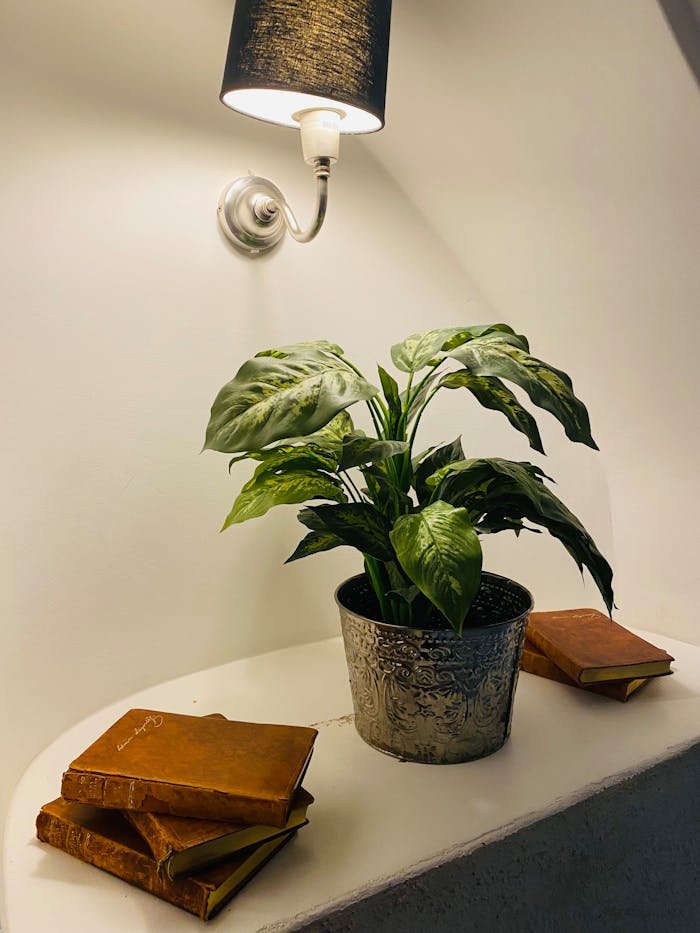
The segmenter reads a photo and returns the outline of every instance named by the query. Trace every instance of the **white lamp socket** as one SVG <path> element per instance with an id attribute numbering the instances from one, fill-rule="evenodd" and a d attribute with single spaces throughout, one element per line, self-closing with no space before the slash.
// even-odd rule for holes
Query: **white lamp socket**
<path id="1" fill-rule="evenodd" d="M 328 159 L 331 164 L 337 162 L 339 154 L 340 121 L 344 115 L 341 111 L 320 110 L 307 110 L 294 114 L 293 118 L 299 123 L 304 161 L 309 164 L 313 164 L 319 158 Z"/>

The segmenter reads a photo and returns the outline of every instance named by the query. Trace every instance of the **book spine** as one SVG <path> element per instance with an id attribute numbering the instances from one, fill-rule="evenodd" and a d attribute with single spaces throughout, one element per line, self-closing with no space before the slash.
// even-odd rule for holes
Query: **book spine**
<path id="1" fill-rule="evenodd" d="M 139 833 L 148 846 L 157 864 L 158 872 L 162 871 L 164 865 L 173 853 L 173 848 L 161 831 L 157 819 L 150 813 L 131 810 L 120 810 L 122 814 Z"/>
<path id="2" fill-rule="evenodd" d="M 530 650 L 526 642 L 523 648 L 521 659 L 521 669 L 529 673 L 551 680 L 571 686 L 575 686 L 574 681 L 551 661 L 539 652 Z"/>
<path id="3" fill-rule="evenodd" d="M 208 892 L 184 878 L 174 882 L 158 875 L 155 863 L 148 857 L 75 823 L 70 822 L 42 810 L 37 818 L 36 828 L 38 839 L 65 852 L 83 862 L 90 864 L 197 916 L 201 919 L 206 919 L 208 907 Z"/>
<path id="4" fill-rule="evenodd" d="M 237 797 L 204 788 L 194 788 L 162 782 L 137 780 L 124 777 L 69 770 L 63 774 L 61 793 L 65 799 L 112 809 L 135 810 L 211 820 L 217 820 L 266 825 L 283 828 L 287 820 L 291 801 Z"/>
<path id="5" fill-rule="evenodd" d="M 535 626 L 530 622 L 527 627 L 527 638 L 559 668 L 567 674 L 577 685 L 582 686 L 580 678 L 582 669 L 575 663 Z"/>

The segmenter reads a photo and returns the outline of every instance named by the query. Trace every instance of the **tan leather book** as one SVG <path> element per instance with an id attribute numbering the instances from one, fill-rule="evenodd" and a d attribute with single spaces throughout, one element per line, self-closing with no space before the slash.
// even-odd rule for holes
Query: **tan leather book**
<path id="1" fill-rule="evenodd" d="M 520 665 L 522 670 L 555 681 L 577 688 L 580 686 L 560 669 L 530 641 L 526 639 L 523 648 Z M 649 678 L 637 678 L 635 679 L 608 683 L 592 684 L 579 688 L 592 692 L 606 696 L 625 703 L 633 693 L 649 682 Z"/>
<path id="2" fill-rule="evenodd" d="M 308 808 L 314 801 L 314 797 L 301 787 L 295 794 L 289 818 L 283 829 L 261 825 L 254 826 L 228 822 L 203 820 L 153 813 L 124 810 L 120 811 L 137 830 L 147 844 L 160 872 L 164 872 L 171 878 L 198 870 L 232 855 L 278 837 L 292 830 L 297 830 L 308 823 L 306 816 Z"/>
<path id="3" fill-rule="evenodd" d="M 547 612 L 532 612 L 526 630 L 527 638 L 579 685 L 659 676 L 671 673 L 670 663 L 674 660 L 668 653 L 637 636 L 595 609 L 573 609 Z"/>
<path id="4" fill-rule="evenodd" d="M 307 727 L 240 722 L 217 717 L 202 717 L 142 709 L 129 711 L 72 762 L 63 776 L 61 791 L 64 798 L 107 808 L 165 813 L 210 820 L 220 820 L 284 828 L 288 820 L 293 796 L 300 784 L 310 759 L 317 730 Z"/>
<path id="5" fill-rule="evenodd" d="M 173 879 L 159 872 L 145 842 L 120 812 L 64 800 L 59 798 L 42 807 L 36 821 L 37 835 L 40 840 L 124 880 L 205 920 L 211 917 L 294 835 L 294 831 L 288 832 L 253 849 L 198 872 Z"/>

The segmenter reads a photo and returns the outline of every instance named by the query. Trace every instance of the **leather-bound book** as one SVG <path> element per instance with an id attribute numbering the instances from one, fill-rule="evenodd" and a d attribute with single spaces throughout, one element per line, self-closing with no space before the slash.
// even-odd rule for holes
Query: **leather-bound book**
<path id="1" fill-rule="evenodd" d="M 524 643 L 521 659 L 521 670 L 574 687 L 580 687 L 577 683 L 558 667 L 527 638 Z M 609 697 L 625 703 L 633 693 L 650 681 L 648 677 L 621 681 L 588 685 L 580 688 L 582 689 Z"/>
<path id="2" fill-rule="evenodd" d="M 594 609 L 572 609 L 567 610 L 531 613 L 526 630 L 527 638 L 580 686 L 597 683 L 653 677 L 671 673 L 670 663 L 674 660 L 668 653 L 637 636 Z"/>
<path id="3" fill-rule="evenodd" d="M 301 787 L 295 795 L 289 819 L 283 829 L 261 825 L 254 826 L 228 822 L 203 820 L 153 813 L 123 810 L 122 813 L 137 830 L 147 844 L 160 872 L 164 872 L 171 878 L 203 868 L 233 854 L 272 840 L 292 830 L 297 830 L 308 823 L 306 816 L 308 808 L 315 798 Z"/>
<path id="4" fill-rule="evenodd" d="M 294 835 L 292 831 L 201 871 L 172 879 L 160 872 L 143 839 L 119 812 L 59 799 L 43 806 L 37 818 L 37 835 L 39 839 L 79 859 L 114 875 L 205 920 L 213 915 Z"/>
<path id="5" fill-rule="evenodd" d="M 284 828 L 288 820 L 294 794 L 300 785 L 310 759 L 317 730 L 307 727 L 240 722 L 217 717 L 202 717 L 134 708 L 116 722 L 71 764 L 63 776 L 61 791 L 63 798 L 107 808 L 165 813 L 174 815 Z"/>

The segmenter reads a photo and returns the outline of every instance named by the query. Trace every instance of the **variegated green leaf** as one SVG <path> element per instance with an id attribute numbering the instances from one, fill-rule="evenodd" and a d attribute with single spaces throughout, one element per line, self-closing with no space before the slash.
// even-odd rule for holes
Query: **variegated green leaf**
<path id="1" fill-rule="evenodd" d="M 490 333 L 499 333 L 504 340 L 512 341 L 515 345 L 527 350 L 527 342 L 525 338 L 516 334 L 508 324 L 489 324 L 435 329 L 410 336 L 392 348 L 391 353 L 394 364 L 398 369 L 409 373 L 418 371 L 441 357 L 444 351 L 450 350 L 474 339 Z"/>
<path id="2" fill-rule="evenodd" d="M 404 452 L 408 447 L 408 443 L 404 441 L 384 440 L 368 437 L 360 433 L 354 433 L 344 437 L 339 469 L 344 470 L 367 463 L 380 461 Z"/>
<path id="3" fill-rule="evenodd" d="M 567 436 L 573 441 L 581 442 L 595 449 L 598 448 L 591 436 L 588 413 L 583 403 L 575 396 L 570 378 L 567 374 L 534 357 L 506 340 L 499 333 L 489 333 L 449 351 L 448 355 L 458 360 L 475 376 L 488 376 L 502 378 L 514 383 L 524 389 L 534 404 L 550 412 L 563 426 Z"/>
<path id="4" fill-rule="evenodd" d="M 388 528 L 381 513 L 367 503 L 346 503 L 339 505 L 329 505 L 311 506 L 303 512 L 313 512 L 320 528 L 332 532 L 347 544 L 370 556 L 382 561 L 390 561 L 394 559 L 388 535 Z M 307 524 L 300 514 L 300 520 Z M 319 530 L 318 526 L 311 530 Z"/>
<path id="5" fill-rule="evenodd" d="M 310 531 L 299 543 L 293 554 L 284 563 L 289 563 L 305 557 L 345 545 L 345 542 L 333 533 L 328 531 Z"/>
<path id="6" fill-rule="evenodd" d="M 521 406 L 516 397 L 500 379 L 492 376 L 478 376 L 465 369 L 444 375 L 439 384 L 450 389 L 467 388 L 485 408 L 502 412 L 513 426 L 527 436 L 531 447 L 539 452 L 544 453 L 542 443 L 537 425 L 531 414 Z"/>
<path id="7" fill-rule="evenodd" d="M 231 525 L 262 516 L 274 506 L 285 504 L 295 504 L 315 499 L 328 499 L 338 502 L 345 502 L 345 496 L 339 481 L 332 477 L 323 473 L 306 470 L 299 470 L 281 474 L 267 473 L 260 476 L 255 476 L 243 487 L 223 525 L 222 531 Z"/>
<path id="8" fill-rule="evenodd" d="M 264 350 L 256 354 L 256 357 L 270 356 L 278 358 L 284 358 L 293 355 L 307 356 L 316 352 L 326 353 L 339 356 L 343 356 L 344 352 L 342 348 L 337 345 L 324 340 L 318 340 L 314 341 L 307 341 Z"/>
<path id="9" fill-rule="evenodd" d="M 502 340 L 529 352 L 529 347 L 527 339 L 524 335 L 518 335 L 511 326 L 504 323 L 483 325 L 472 325 L 449 338 L 441 349 L 445 353 L 471 340 L 479 338 L 489 334 L 499 334 Z"/>
<path id="10" fill-rule="evenodd" d="M 526 519 L 545 528 L 550 534 L 562 542 L 581 570 L 586 566 L 598 588 L 609 611 L 613 609 L 612 569 L 581 522 L 543 482 L 546 477 L 540 468 L 532 464 L 515 462 L 494 458 L 467 460 L 446 466 L 428 479 L 427 483 L 434 488 L 441 499 L 466 509 L 475 524 L 501 523 L 505 527 L 513 527 L 504 523 Z"/>
<path id="11" fill-rule="evenodd" d="M 251 453 L 250 458 L 261 462 L 256 469 L 255 476 L 259 476 L 265 473 L 285 472 L 291 470 L 311 470 L 318 469 L 333 472 L 338 468 L 338 458 L 333 452 L 314 445 L 306 444 L 302 445 L 280 445 L 264 451 Z"/>
<path id="12" fill-rule="evenodd" d="M 228 452 L 261 450 L 277 440 L 301 436 L 306 437 L 326 425 L 333 417 L 353 403 L 373 397 L 378 391 L 334 356 L 316 353 L 307 356 L 290 355 L 283 358 L 269 356 L 257 357 L 246 362 L 233 380 L 223 387 L 214 402 L 206 435 L 205 448 Z"/>
<path id="13" fill-rule="evenodd" d="M 478 536 L 465 511 L 438 500 L 417 513 L 400 517 L 395 524 L 390 537 L 402 568 L 417 587 L 445 617 L 456 631 L 460 634 L 466 616 L 480 586 L 482 555 Z"/>
<path id="14" fill-rule="evenodd" d="M 464 330 L 464 328 L 452 327 L 431 330 L 421 333 L 411 335 L 400 343 L 393 346 L 391 350 L 392 361 L 399 370 L 410 373 L 415 372 L 425 367 L 436 355 L 447 340 Z"/>
<path id="15" fill-rule="evenodd" d="M 343 410 L 336 415 L 331 421 L 319 430 L 303 438 L 294 438 L 293 441 L 300 441 L 320 447 L 339 457 L 343 438 L 354 431 L 354 425 L 351 417 L 347 411 Z"/>

